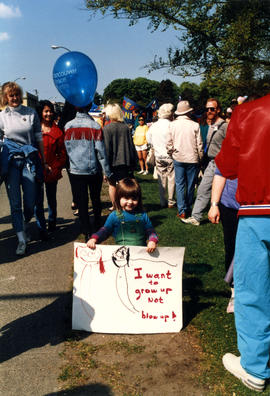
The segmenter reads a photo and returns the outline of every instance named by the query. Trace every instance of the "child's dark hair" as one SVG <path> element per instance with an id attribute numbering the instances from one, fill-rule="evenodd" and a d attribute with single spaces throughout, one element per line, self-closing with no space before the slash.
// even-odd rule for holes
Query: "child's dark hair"
<path id="1" fill-rule="evenodd" d="M 135 179 L 131 178 L 125 178 L 121 180 L 120 180 L 116 187 L 115 203 L 116 209 L 117 210 L 121 211 L 120 200 L 122 198 L 131 198 L 135 200 L 138 200 L 138 204 L 135 210 L 140 212 L 143 211 L 142 198 L 141 189 L 139 184 Z"/>

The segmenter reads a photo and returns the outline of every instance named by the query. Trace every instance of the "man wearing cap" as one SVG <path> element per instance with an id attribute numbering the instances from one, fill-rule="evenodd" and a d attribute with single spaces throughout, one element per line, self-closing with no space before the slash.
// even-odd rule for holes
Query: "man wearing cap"
<path id="1" fill-rule="evenodd" d="M 178 103 L 175 114 L 177 117 L 170 125 L 167 140 L 167 144 L 166 146 L 168 154 L 173 158 L 175 172 L 176 192 L 178 213 L 177 216 L 181 219 L 185 219 L 187 213 L 190 213 L 194 195 L 195 186 L 199 169 L 199 163 L 203 155 L 203 145 L 201 137 L 199 124 L 191 120 L 190 116 L 193 109 L 190 105 L 188 101 L 183 100 Z"/>
<path id="2" fill-rule="evenodd" d="M 188 224 L 199 226 L 203 215 L 203 212 L 206 208 L 209 202 L 211 195 L 212 182 L 213 180 L 216 168 L 215 157 L 219 152 L 223 141 L 225 137 L 228 125 L 219 115 L 221 109 L 218 100 L 213 98 L 207 99 L 206 107 L 207 119 L 209 127 L 206 144 L 206 154 L 209 160 L 209 162 L 206 168 L 201 182 L 198 189 L 196 198 L 192 212 L 191 217 L 187 218 L 181 218 L 181 221 Z M 212 201 L 211 205 L 216 205 L 216 203 Z"/>

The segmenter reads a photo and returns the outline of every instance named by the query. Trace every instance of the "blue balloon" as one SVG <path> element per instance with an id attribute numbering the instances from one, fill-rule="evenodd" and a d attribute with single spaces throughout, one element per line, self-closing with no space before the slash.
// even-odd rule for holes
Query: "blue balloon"
<path id="1" fill-rule="evenodd" d="M 95 94 L 98 80 L 96 67 L 90 58 L 81 52 L 72 51 L 64 54 L 57 59 L 53 69 L 53 78 L 55 86 L 63 97 L 72 104 L 78 107 L 82 107 L 87 106 L 91 101 L 92 103 Z"/>

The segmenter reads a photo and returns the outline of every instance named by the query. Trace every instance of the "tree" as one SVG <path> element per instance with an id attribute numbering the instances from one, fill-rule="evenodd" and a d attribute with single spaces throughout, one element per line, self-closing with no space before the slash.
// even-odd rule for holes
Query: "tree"
<path id="1" fill-rule="evenodd" d="M 139 77 L 133 80 L 129 79 L 117 79 L 112 81 L 104 90 L 104 96 L 103 94 L 104 104 L 108 101 L 117 103 L 122 104 L 123 98 L 124 96 L 128 97 L 134 101 L 138 104 L 144 107 L 155 98 L 159 86 L 159 82 L 145 78 Z"/>
<path id="2" fill-rule="evenodd" d="M 94 102 L 97 106 L 98 105 L 102 104 L 102 99 L 103 101 L 102 95 L 101 95 L 97 92 L 96 91 L 94 98 Z"/>
<path id="3" fill-rule="evenodd" d="M 128 96 L 127 94 L 129 87 L 130 79 L 124 78 L 126 79 L 116 79 L 114 80 L 104 89 L 103 98 L 104 103 L 107 103 L 108 101 L 113 102 L 120 104 L 122 103 L 123 99 L 124 96 Z"/>
<path id="4" fill-rule="evenodd" d="M 160 83 L 157 93 L 157 99 L 160 106 L 165 103 L 170 103 L 175 104 L 178 102 L 179 94 L 179 89 L 176 84 L 171 81 L 172 80 L 166 79 L 168 80 L 162 80 Z"/>
<path id="5" fill-rule="evenodd" d="M 256 80 L 268 77 L 270 68 L 270 0 L 264 0 L 147 0 L 131 2 L 124 0 L 85 0 L 86 6 L 90 11 L 113 15 L 116 18 L 124 18 L 129 19 L 131 26 L 141 19 L 148 19 L 150 29 L 155 30 L 159 28 L 164 29 L 172 26 L 178 33 L 181 44 L 179 48 L 168 47 L 168 58 L 164 60 L 156 56 L 149 66 L 150 70 L 162 68 L 167 68 L 169 72 L 184 76 L 201 74 L 205 77 L 229 79 L 234 76 L 234 86 L 243 82 L 247 85 L 247 73 L 249 79 Z"/>
<path id="6" fill-rule="evenodd" d="M 188 100 L 191 106 L 193 107 L 197 107 L 199 104 L 200 91 L 200 87 L 197 84 L 188 82 L 183 82 L 180 86 L 180 95 L 182 100 Z"/>

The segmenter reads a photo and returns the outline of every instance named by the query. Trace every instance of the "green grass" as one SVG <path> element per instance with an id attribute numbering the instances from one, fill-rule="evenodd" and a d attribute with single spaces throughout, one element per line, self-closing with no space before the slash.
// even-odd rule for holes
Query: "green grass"
<path id="1" fill-rule="evenodd" d="M 237 348 L 236 335 L 234 320 L 234 314 L 226 314 L 226 308 L 230 294 L 230 289 L 223 279 L 225 275 L 223 234 L 221 225 L 213 225 L 208 222 L 206 213 L 203 221 L 199 227 L 184 224 L 176 217 L 177 209 L 161 209 L 159 205 L 159 198 L 157 181 L 150 175 L 146 177 L 138 177 L 143 193 L 143 203 L 159 237 L 159 246 L 181 246 L 186 248 L 185 252 L 183 272 L 183 295 L 184 331 L 189 331 L 189 326 L 195 327 L 199 336 L 201 347 L 203 351 L 202 374 L 198 380 L 209 388 L 209 396 L 230 395 L 245 396 L 257 394 L 249 390 L 223 368 L 222 357 L 227 351 L 239 355 Z M 269 386 L 263 394 L 269 395 Z"/>

